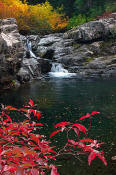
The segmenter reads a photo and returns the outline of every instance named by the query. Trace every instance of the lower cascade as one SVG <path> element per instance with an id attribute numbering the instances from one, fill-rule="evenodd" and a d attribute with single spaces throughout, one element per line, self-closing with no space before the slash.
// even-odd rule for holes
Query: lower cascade
<path id="1" fill-rule="evenodd" d="M 59 77 L 64 78 L 62 77 L 67 78 L 77 75 L 75 74 L 77 73 L 69 73 L 68 70 L 64 69 L 61 63 L 52 63 L 51 73 L 50 71 L 49 74 L 51 77 Z"/>

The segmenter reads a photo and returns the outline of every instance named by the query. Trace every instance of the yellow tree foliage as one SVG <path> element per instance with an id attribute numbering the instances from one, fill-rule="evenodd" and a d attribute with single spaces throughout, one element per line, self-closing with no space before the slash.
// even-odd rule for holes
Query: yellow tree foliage
<path id="1" fill-rule="evenodd" d="M 66 28 L 68 21 L 66 17 L 62 14 L 59 13 L 55 10 L 53 8 L 47 0 L 45 3 L 43 3 L 35 5 L 28 5 L 25 0 L 23 4 L 20 0 L 0 0 L 0 17 L 1 19 L 6 18 L 13 17 L 17 19 L 19 30 L 32 30 L 38 32 L 48 31 L 52 30 L 53 31 L 57 31 Z"/>

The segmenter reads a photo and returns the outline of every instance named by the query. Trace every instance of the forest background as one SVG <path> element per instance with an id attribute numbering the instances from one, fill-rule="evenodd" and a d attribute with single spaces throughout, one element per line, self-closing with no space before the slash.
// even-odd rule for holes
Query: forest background
<path id="1" fill-rule="evenodd" d="M 0 0 L 0 17 L 1 19 L 11 17 L 15 17 L 17 20 L 20 32 L 21 31 L 29 31 L 32 33 L 40 33 L 45 34 L 43 33 L 60 32 L 67 30 L 65 29 L 70 29 L 76 26 L 78 26 L 84 23 L 92 20 L 96 20 L 97 18 L 101 16 L 105 13 L 107 15 L 111 13 L 116 11 L 116 1 L 114 0 L 103 0 L 105 1 L 99 0 L 51 0 L 45 1 L 47 0 Z"/>

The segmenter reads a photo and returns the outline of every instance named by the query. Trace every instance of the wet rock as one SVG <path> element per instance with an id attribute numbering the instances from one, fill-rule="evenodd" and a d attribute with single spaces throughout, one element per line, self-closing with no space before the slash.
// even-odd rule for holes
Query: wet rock
<path id="1" fill-rule="evenodd" d="M 36 51 L 36 55 L 40 57 L 44 57 L 44 56 L 47 52 L 48 51 L 48 47 L 42 46 L 38 46 L 37 50 Z"/>
<path id="2" fill-rule="evenodd" d="M 45 73 L 43 74 L 50 72 L 51 70 L 52 65 L 50 61 L 48 59 L 44 59 L 40 58 L 39 60 L 38 58 L 38 61 L 40 65 L 41 73 Z"/>
<path id="3" fill-rule="evenodd" d="M 40 64 L 38 63 L 37 59 L 33 58 L 24 58 L 22 64 L 23 69 L 29 70 L 28 71 L 29 73 L 31 78 L 35 78 L 39 76 L 40 76 L 40 72 L 41 72 L 40 68 Z"/>
<path id="4" fill-rule="evenodd" d="M 35 53 L 37 57 L 38 55 L 39 57 L 48 59 L 52 60 L 54 53 L 54 49 L 50 48 L 51 47 L 42 46 L 38 46 L 38 47 Z"/>
<path id="5" fill-rule="evenodd" d="M 29 71 L 22 67 L 23 68 L 20 68 L 19 72 L 17 74 L 17 78 L 19 82 L 24 83 L 30 81 L 31 78 L 30 75 Z"/>

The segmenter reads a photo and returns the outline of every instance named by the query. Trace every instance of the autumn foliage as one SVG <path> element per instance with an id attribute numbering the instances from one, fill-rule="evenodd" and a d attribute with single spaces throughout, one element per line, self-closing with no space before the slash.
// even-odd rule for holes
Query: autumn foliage
<path id="1" fill-rule="evenodd" d="M 38 32 L 40 33 L 45 32 L 62 30 L 62 29 L 66 28 L 68 21 L 64 14 L 57 12 L 57 10 L 54 10 L 50 3 L 46 1 L 47 2 L 35 5 L 28 5 L 25 0 L 23 4 L 20 0 L 0 0 L 0 17 L 1 19 L 5 18 L 9 18 L 12 17 L 17 19 L 18 26 L 20 31 L 23 30 L 28 30 Z"/>
<path id="2" fill-rule="evenodd" d="M 2 105 L 0 117 L 0 174 L 5 175 L 44 175 L 50 172 L 51 175 L 59 175 L 57 169 L 58 165 L 51 163 L 51 159 L 54 163 L 57 157 L 63 154 L 70 154 L 73 156 L 77 157 L 82 154 L 88 154 L 88 164 L 90 165 L 92 160 L 93 160 L 97 157 L 102 160 L 105 165 L 107 165 L 104 155 L 103 151 L 100 150 L 100 146 L 105 143 L 98 143 L 97 141 L 86 137 L 90 128 L 88 129 L 80 123 L 60 122 L 53 127 L 58 129 L 51 133 L 49 140 L 47 141 L 45 136 L 40 134 L 40 129 L 45 126 L 42 123 L 33 121 L 32 118 L 33 116 L 38 121 L 42 116 L 40 111 L 36 110 L 37 106 L 34 102 L 30 99 L 27 106 L 25 106 L 22 108 L 18 109 L 11 106 L 6 106 Z M 55 147 L 51 145 L 50 138 L 54 136 L 60 132 L 66 132 L 67 141 L 64 147 L 57 152 L 55 151 Z M 13 122 L 10 116 L 9 117 L 10 112 L 14 112 L 19 113 L 27 118 L 27 119 L 22 122 Z M 86 115 L 80 118 L 81 121 L 87 118 L 92 119 L 90 118 L 99 113 L 95 111 L 90 114 L 86 114 Z M 75 134 L 75 139 L 71 139 L 69 135 L 72 130 Z M 83 139 L 79 139 L 80 133 L 83 133 L 84 137 Z"/>

